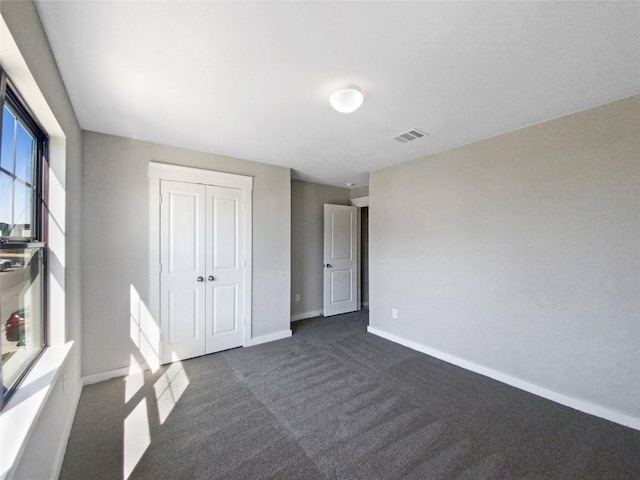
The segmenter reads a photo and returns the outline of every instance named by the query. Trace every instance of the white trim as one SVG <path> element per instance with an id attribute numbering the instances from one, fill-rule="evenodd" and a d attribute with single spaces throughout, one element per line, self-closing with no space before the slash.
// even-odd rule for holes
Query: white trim
<path id="1" fill-rule="evenodd" d="M 62 431 L 61 441 L 58 446 L 58 448 L 53 465 L 53 470 L 56 474 L 51 478 L 59 478 L 72 428 L 82 391 L 82 385 L 80 385 L 75 389 L 75 393 L 71 401 L 73 407 L 68 416 Z"/>
<path id="2" fill-rule="evenodd" d="M 253 219 L 252 207 L 253 201 L 252 193 L 253 179 L 251 177 L 251 186 L 245 189 L 244 219 L 245 225 L 245 246 L 244 290 L 244 297 L 245 301 L 244 310 L 245 321 L 244 330 L 244 345 L 252 338 L 252 276 L 253 268 L 252 243 L 253 233 L 252 229 Z"/>
<path id="3" fill-rule="evenodd" d="M 65 294 L 64 289 L 53 289 L 58 282 L 55 278 L 65 278 L 65 258 L 67 242 L 65 237 L 67 208 L 66 191 L 63 186 L 66 175 L 66 136 L 22 55 L 4 19 L 0 13 L 0 57 L 2 61 L 2 68 L 11 80 L 37 121 L 49 138 L 48 145 L 48 164 L 49 188 L 47 201 L 49 230 L 46 240 L 49 259 L 52 255 L 61 261 L 48 263 L 48 286 L 46 294 L 48 319 L 47 325 L 48 345 L 53 346 L 63 346 L 66 342 Z"/>
<path id="4" fill-rule="evenodd" d="M 583 400 L 568 396 L 535 384 L 519 379 L 472 362 L 431 348 L 414 341 L 406 339 L 368 325 L 368 332 L 417 351 L 501 382 L 582 412 L 602 418 L 636 430 L 640 430 L 640 418 L 635 417 Z"/>
<path id="5" fill-rule="evenodd" d="M 115 369 L 86 376 L 82 378 L 82 382 L 84 386 L 86 386 L 98 383 L 120 377 L 124 377 L 131 374 L 131 367 L 124 367 Z M 140 367 L 142 371 L 146 371 L 150 369 L 146 363 L 143 363 Z"/>
<path id="6" fill-rule="evenodd" d="M 289 328 L 289 330 L 284 330 L 282 331 L 264 335 L 253 338 L 244 344 L 245 347 L 255 346 L 261 344 L 287 338 L 292 336 L 292 332 Z"/>
<path id="7" fill-rule="evenodd" d="M 245 235 L 244 258 L 245 262 L 244 273 L 244 297 L 245 301 L 243 345 L 250 345 L 252 334 L 252 202 L 253 177 L 249 176 L 175 165 L 150 161 L 148 166 L 150 219 L 149 226 L 149 244 L 150 312 L 154 319 L 159 319 L 160 332 L 163 331 L 160 313 L 160 266 L 161 262 L 160 241 L 160 204 L 161 180 L 167 180 L 208 185 L 217 185 L 244 190 L 244 211 Z M 162 340 L 155 351 L 162 352 Z"/>
<path id="8" fill-rule="evenodd" d="M 319 310 L 314 310 L 291 315 L 291 322 L 293 322 L 309 318 L 317 317 L 318 316 L 322 316 L 323 313 L 322 309 L 317 309 Z"/>
<path id="9" fill-rule="evenodd" d="M 0 416 L 0 445 L 2 445 L 2 455 L 0 455 L 0 479 L 11 478 L 27 445 L 37 421 L 43 410 L 51 393 L 61 379 L 74 342 L 69 342 L 62 346 L 48 347 L 30 370 L 4 408 Z"/>
<path id="10" fill-rule="evenodd" d="M 2 15 L 0 13 L 0 45 L 2 45 L 2 68 L 11 79 L 30 108 L 35 114 L 39 123 L 44 129 L 46 134 L 50 136 L 65 138 L 64 130 L 63 131 L 40 88 L 32 74 L 17 45 Z"/>
<path id="11" fill-rule="evenodd" d="M 368 207 L 369 205 L 369 196 L 364 196 L 362 197 L 358 197 L 350 199 L 350 202 L 352 206 L 360 207 Z"/>
<path id="12" fill-rule="evenodd" d="M 242 175 L 190 167 L 181 166 L 151 161 L 149 163 L 149 174 L 150 178 L 163 179 L 192 183 L 210 185 L 220 185 L 235 188 L 252 190 L 253 186 L 253 177 Z"/>
<path id="13" fill-rule="evenodd" d="M 47 251 L 55 255 L 60 261 L 49 263 L 47 273 L 49 280 L 46 293 L 48 318 L 47 331 L 49 346 L 36 361 L 0 414 L 0 478 L 10 478 L 20 462 L 23 453 L 33 434 L 35 426 L 53 391 L 53 401 L 66 394 L 59 389 L 67 382 L 70 388 L 81 390 L 79 385 L 69 385 L 72 381 L 67 374 L 67 362 L 72 353 L 74 341 L 68 342 L 65 313 L 65 288 L 53 288 L 59 284 L 51 279 L 65 278 L 65 253 L 68 246 L 65 235 L 66 218 L 68 203 L 64 183 L 66 176 L 66 136 L 47 100 L 25 60 L 3 17 L 0 12 L 0 37 L 2 68 L 11 80 L 49 138 L 49 174 L 50 182 L 47 202 L 48 206 L 49 230 L 47 240 Z M 65 430 L 60 441 L 55 461 L 60 461 L 60 445 L 66 445 L 69 432 Z M 34 443 L 46 443 L 43 448 L 54 448 L 48 438 L 34 438 Z M 77 402 L 66 410 L 72 422 Z"/>

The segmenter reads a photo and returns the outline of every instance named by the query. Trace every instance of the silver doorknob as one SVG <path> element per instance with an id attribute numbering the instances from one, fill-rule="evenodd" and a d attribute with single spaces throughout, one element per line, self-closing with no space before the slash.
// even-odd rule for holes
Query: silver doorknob
<path id="1" fill-rule="evenodd" d="M 198 276 L 197 279 L 198 282 L 202 282 L 204 281 L 204 277 L 200 276 Z"/>
<path id="2" fill-rule="evenodd" d="M 215 280 L 214 277 L 215 276 L 210 275 L 208 278 L 209 281 L 213 281 Z"/>
<path id="3" fill-rule="evenodd" d="M 326 269 L 327 268 L 331 268 L 333 266 L 330 264 L 325 264 Z"/>

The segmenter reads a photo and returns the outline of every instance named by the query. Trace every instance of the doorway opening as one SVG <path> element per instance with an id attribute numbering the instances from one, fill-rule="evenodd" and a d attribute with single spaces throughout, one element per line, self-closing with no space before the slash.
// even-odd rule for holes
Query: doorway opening
<path id="1" fill-rule="evenodd" d="M 362 207 L 360 210 L 360 221 L 361 225 L 360 240 L 361 245 L 360 252 L 360 285 L 361 305 L 362 309 L 369 309 L 369 284 L 368 280 L 369 274 L 369 250 L 368 246 L 369 216 L 368 207 Z"/>

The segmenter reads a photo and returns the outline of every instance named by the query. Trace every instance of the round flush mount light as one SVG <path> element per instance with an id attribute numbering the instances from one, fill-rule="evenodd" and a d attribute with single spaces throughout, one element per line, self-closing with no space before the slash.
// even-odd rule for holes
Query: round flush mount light
<path id="1" fill-rule="evenodd" d="M 353 85 L 349 85 L 348 87 L 335 91 L 330 97 L 330 103 L 335 110 L 342 113 L 350 113 L 358 109 L 363 102 L 364 98 L 360 87 Z"/>

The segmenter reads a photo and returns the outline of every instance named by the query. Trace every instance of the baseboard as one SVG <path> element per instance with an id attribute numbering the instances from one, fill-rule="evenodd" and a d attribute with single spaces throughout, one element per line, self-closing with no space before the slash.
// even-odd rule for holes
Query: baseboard
<path id="1" fill-rule="evenodd" d="M 408 340 L 368 325 L 368 332 L 409 348 L 482 375 L 555 402 L 582 412 L 602 418 L 636 430 L 640 430 L 640 418 L 630 416 L 590 402 L 574 398 L 505 374 L 483 366 L 431 348 L 414 341 Z"/>
<path id="2" fill-rule="evenodd" d="M 290 329 L 282 331 L 256 337 L 249 340 L 244 346 L 248 347 L 257 345 L 282 339 L 290 337 L 292 335 L 292 331 Z"/>
<path id="3" fill-rule="evenodd" d="M 83 387 L 83 382 L 80 382 L 76 389 L 71 400 L 72 408 L 68 416 L 62 431 L 61 439 L 54 462 L 53 469 L 56 475 L 51 478 L 59 478 L 72 428 Z"/>
<path id="4" fill-rule="evenodd" d="M 115 369 L 100 373 L 89 375 L 82 378 L 84 386 L 90 385 L 108 380 L 119 377 L 123 377 L 130 374 L 130 367 L 124 367 Z M 140 367 L 143 371 L 148 370 L 148 366 L 145 364 Z"/>
<path id="5" fill-rule="evenodd" d="M 130 367 L 124 367 L 115 369 L 83 377 L 82 381 L 84 386 L 90 385 L 115 378 L 128 376 L 131 372 Z M 257 337 L 249 340 L 244 346 L 247 347 L 253 346 L 290 337 L 293 332 L 289 329 Z M 143 371 L 150 370 L 146 362 L 140 365 L 140 369 Z"/>
<path id="6" fill-rule="evenodd" d="M 323 314 L 323 309 L 318 309 L 320 310 L 316 310 L 305 312 L 304 312 L 297 314 L 291 316 L 291 322 L 293 322 L 309 318 L 320 316 Z"/>

